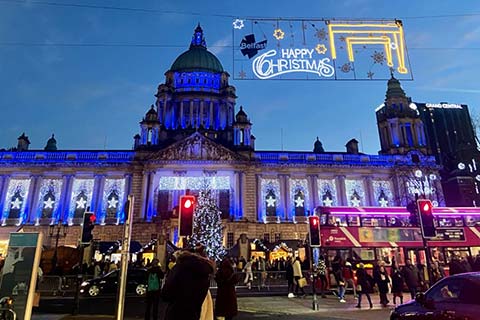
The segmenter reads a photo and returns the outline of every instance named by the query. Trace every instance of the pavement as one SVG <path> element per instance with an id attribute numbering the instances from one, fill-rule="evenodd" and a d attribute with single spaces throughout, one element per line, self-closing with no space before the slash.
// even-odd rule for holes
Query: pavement
<path id="1" fill-rule="evenodd" d="M 295 318 L 302 319 L 353 319 L 364 320 L 387 319 L 393 306 L 385 308 L 380 307 L 378 295 L 372 295 L 373 309 L 369 309 L 367 300 L 362 298 L 363 308 L 361 309 L 354 308 L 358 301 L 351 295 L 347 295 L 346 299 L 346 303 L 340 303 L 336 296 L 330 295 L 325 298 L 318 297 L 318 311 L 313 310 L 313 297 L 309 295 L 305 297 L 287 298 L 286 296 L 254 297 L 238 297 L 239 319 L 249 319 L 253 318 L 272 319 L 291 319 Z M 32 320 L 62 320 L 73 319 L 77 320 L 114 319 L 114 316 L 98 315 L 80 315 L 76 316 L 61 314 L 33 314 Z M 142 317 L 129 317 L 125 320 L 139 319 Z"/>

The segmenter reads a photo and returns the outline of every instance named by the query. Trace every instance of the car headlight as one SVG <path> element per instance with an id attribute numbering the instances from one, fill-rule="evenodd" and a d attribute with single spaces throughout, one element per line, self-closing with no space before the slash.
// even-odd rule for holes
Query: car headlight
<path id="1" fill-rule="evenodd" d="M 89 282 L 87 281 L 85 281 L 81 283 L 81 287 L 84 287 L 89 285 Z"/>

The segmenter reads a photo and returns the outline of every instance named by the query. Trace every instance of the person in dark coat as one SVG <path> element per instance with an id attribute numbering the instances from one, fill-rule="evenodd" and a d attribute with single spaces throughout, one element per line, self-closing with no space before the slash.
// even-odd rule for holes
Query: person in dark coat
<path id="1" fill-rule="evenodd" d="M 389 301 L 387 296 L 389 288 L 388 287 L 390 282 L 388 274 L 384 266 L 384 263 L 382 262 L 379 267 L 376 275 L 378 279 L 374 279 L 377 284 L 379 292 L 380 300 L 380 304 L 384 307 L 388 306 Z"/>
<path id="2" fill-rule="evenodd" d="M 367 273 L 364 268 L 364 264 L 360 262 L 358 268 L 356 272 L 357 282 L 358 304 L 357 303 L 356 308 L 361 308 L 362 295 L 363 296 L 364 294 L 367 298 L 371 309 L 373 306 L 370 295 L 373 291 L 372 288 L 372 284 L 370 280 L 369 281 L 370 276 Z"/>
<path id="3" fill-rule="evenodd" d="M 392 279 L 392 284 L 393 302 L 396 306 L 396 299 L 398 296 L 400 300 L 400 304 L 403 304 L 403 298 L 404 278 L 402 272 L 399 270 L 397 266 L 393 266 L 392 271 L 391 277 Z"/>
<path id="4" fill-rule="evenodd" d="M 463 273 L 465 272 L 465 271 L 460 260 L 458 256 L 454 255 L 453 254 L 449 263 L 449 274 L 452 275 Z"/>
<path id="5" fill-rule="evenodd" d="M 406 263 L 407 264 L 403 267 L 402 272 L 405 282 L 409 290 L 411 295 L 411 299 L 414 299 L 419 286 L 420 286 L 420 281 L 421 277 L 419 272 L 416 266 L 412 264 L 411 260 L 407 258 Z"/>
<path id="6" fill-rule="evenodd" d="M 215 309 L 215 313 L 217 317 L 223 317 L 227 320 L 231 320 L 238 313 L 237 300 L 236 294 L 235 287 L 238 281 L 237 276 L 234 271 L 231 261 L 226 257 L 221 263 L 220 267 L 216 274 L 215 279 L 217 283 L 217 291 Z"/>
<path id="7" fill-rule="evenodd" d="M 149 282 L 150 287 L 150 279 L 155 279 L 150 276 L 155 274 L 157 283 L 151 288 L 147 286 L 146 303 L 145 320 L 149 320 L 153 318 L 154 320 L 158 319 L 158 311 L 160 296 L 161 284 L 164 274 L 159 265 L 159 259 L 153 259 L 150 267 L 147 272 L 147 278 Z M 153 312 L 151 311 L 153 306 Z"/>
<path id="8" fill-rule="evenodd" d="M 289 298 L 294 297 L 293 291 L 294 289 L 294 277 L 293 268 L 292 259 L 293 258 L 289 257 L 285 265 L 286 277 L 288 284 L 288 296 Z"/>
<path id="9" fill-rule="evenodd" d="M 210 284 L 210 276 L 214 271 L 214 267 L 210 261 L 205 258 L 187 251 L 184 251 L 178 256 L 176 264 L 170 272 L 162 291 L 162 297 L 168 303 L 165 315 L 165 320 L 199 320 L 201 313 L 202 305 L 207 295 Z"/>

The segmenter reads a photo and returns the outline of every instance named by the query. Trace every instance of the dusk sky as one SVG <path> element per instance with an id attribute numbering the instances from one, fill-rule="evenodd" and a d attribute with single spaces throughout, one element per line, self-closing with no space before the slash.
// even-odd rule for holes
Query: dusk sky
<path id="1" fill-rule="evenodd" d="M 0 0 L 0 149 L 16 146 L 17 137 L 23 132 L 30 137 L 31 149 L 42 149 L 53 132 L 61 149 L 132 149 L 134 135 L 139 132 L 139 122 L 155 99 L 156 87 L 165 80 L 164 74 L 178 55 L 187 50 L 195 27 L 199 21 L 202 25 L 209 50 L 218 56 L 226 71 L 232 73 L 232 17 L 339 18 L 402 19 L 414 81 L 401 81 L 406 94 L 418 102 L 443 102 L 467 104 L 473 117 L 480 113 L 479 67 L 480 63 L 480 1 L 372 1 L 368 0 L 276 1 L 168 1 L 108 1 L 26 1 Z M 326 151 L 344 151 L 346 142 L 353 137 L 360 141 L 360 150 L 375 155 L 380 149 L 374 109 L 385 100 L 386 81 L 306 81 L 234 80 L 232 76 L 229 83 L 237 88 L 237 110 L 242 105 L 253 123 L 257 150 L 281 150 L 281 130 L 284 150 L 311 151 L 316 137 L 320 138 Z M 63 6 L 72 3 L 79 6 Z"/>

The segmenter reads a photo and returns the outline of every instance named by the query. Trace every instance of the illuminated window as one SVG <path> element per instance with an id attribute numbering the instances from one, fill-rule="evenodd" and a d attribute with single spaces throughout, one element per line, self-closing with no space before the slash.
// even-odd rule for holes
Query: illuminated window
<path id="1" fill-rule="evenodd" d="M 227 248 L 230 248 L 234 246 L 234 233 L 230 232 L 228 233 L 227 234 Z"/>

